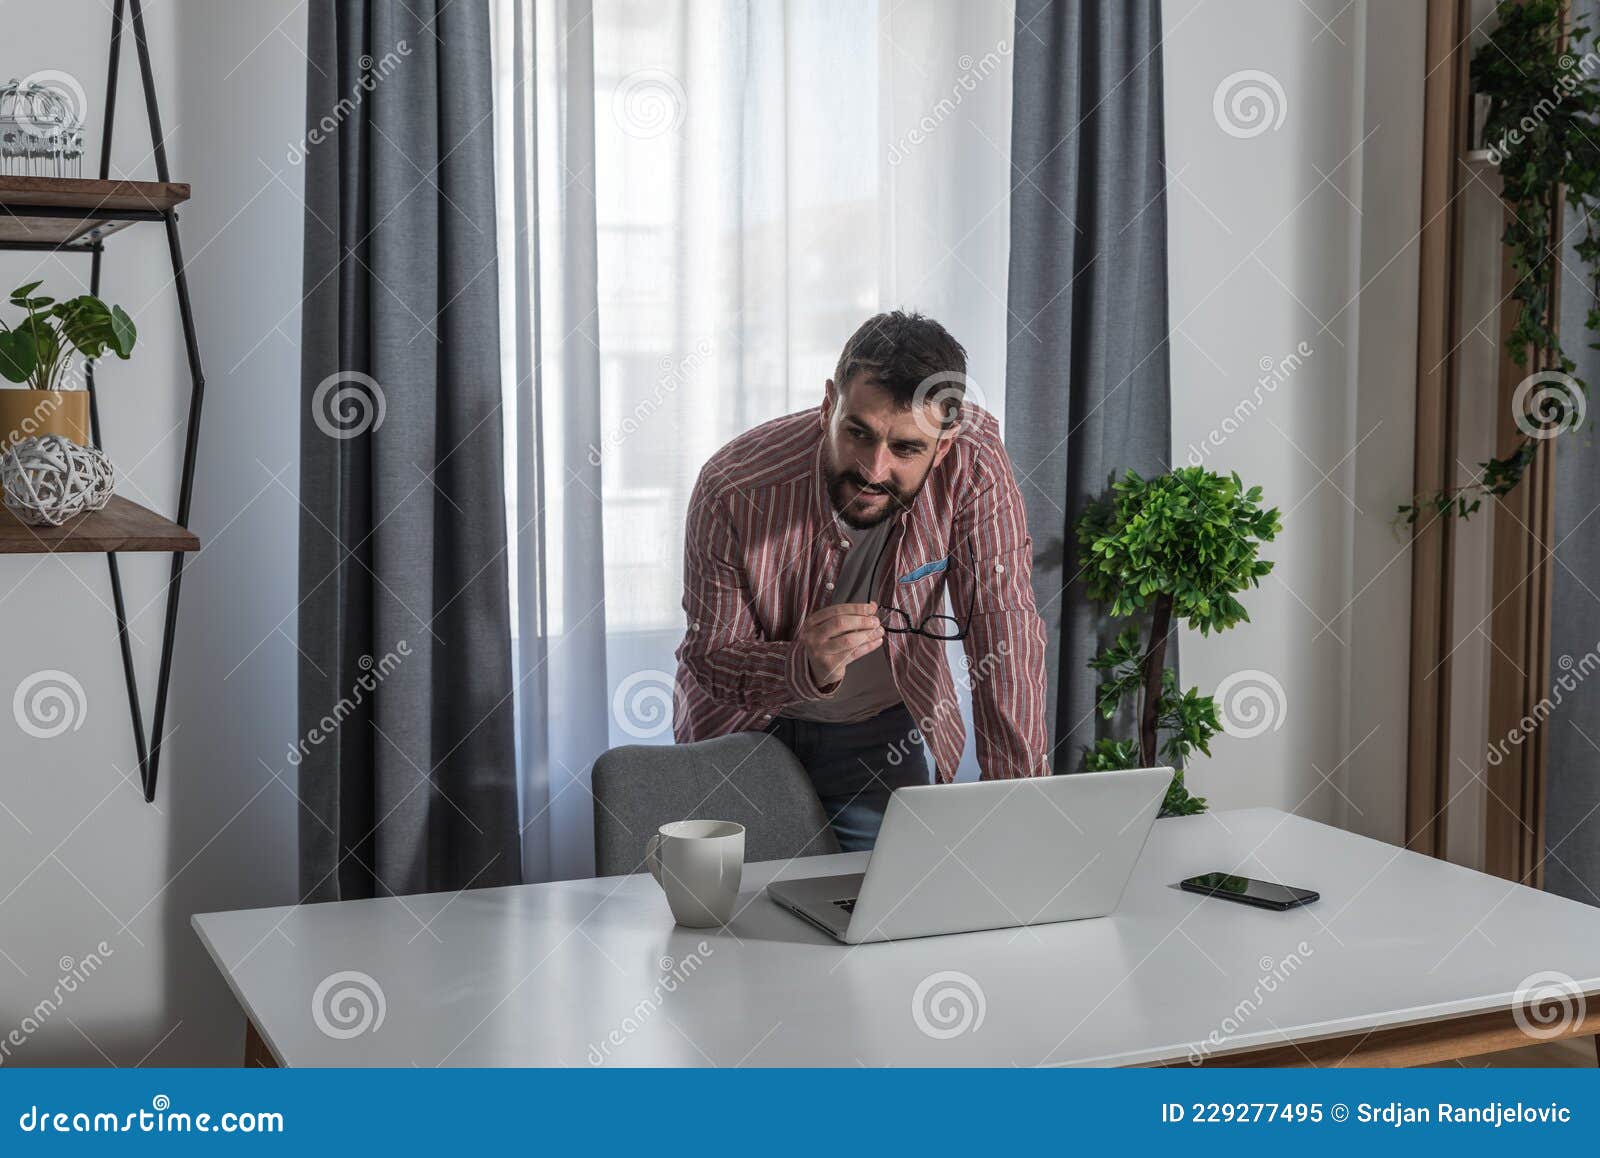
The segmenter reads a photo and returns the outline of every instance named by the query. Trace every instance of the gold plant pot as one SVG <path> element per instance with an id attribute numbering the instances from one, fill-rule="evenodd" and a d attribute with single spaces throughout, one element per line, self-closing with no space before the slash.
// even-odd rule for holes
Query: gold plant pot
<path id="1" fill-rule="evenodd" d="M 15 442 L 32 436 L 58 434 L 82 446 L 90 446 L 89 394 L 83 390 L 41 390 L 14 388 L 0 388 L 0 454 Z"/>

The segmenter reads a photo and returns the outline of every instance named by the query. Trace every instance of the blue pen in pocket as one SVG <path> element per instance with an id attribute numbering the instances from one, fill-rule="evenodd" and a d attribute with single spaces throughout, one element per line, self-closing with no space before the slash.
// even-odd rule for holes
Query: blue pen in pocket
<path id="1" fill-rule="evenodd" d="M 948 557 L 924 563 L 898 578 L 897 582 L 902 584 L 911 583 L 931 575 L 944 571 L 948 564 Z"/>

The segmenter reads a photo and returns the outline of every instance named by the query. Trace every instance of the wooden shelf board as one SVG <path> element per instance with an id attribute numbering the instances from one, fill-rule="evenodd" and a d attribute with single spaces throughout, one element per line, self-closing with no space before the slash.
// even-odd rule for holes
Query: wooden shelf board
<path id="1" fill-rule="evenodd" d="M 33 527 L 21 522 L 7 509 L 0 507 L 0 554 L 28 554 L 118 552 L 191 552 L 199 549 L 199 540 L 190 531 L 142 506 L 115 495 L 105 509 L 76 516 L 61 527 Z"/>
<path id="2" fill-rule="evenodd" d="M 0 245 L 11 243 L 74 245 L 89 246 L 138 219 L 126 215 L 164 212 L 186 201 L 190 195 L 190 186 L 183 183 L 0 175 Z M 83 211 L 82 215 L 56 216 L 27 214 L 28 207 L 61 211 Z"/>

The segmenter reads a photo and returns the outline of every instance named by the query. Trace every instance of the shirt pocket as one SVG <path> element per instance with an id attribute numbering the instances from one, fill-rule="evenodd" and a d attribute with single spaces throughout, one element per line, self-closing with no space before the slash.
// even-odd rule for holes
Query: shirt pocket
<path id="1" fill-rule="evenodd" d="M 915 626 L 925 615 L 941 613 L 943 607 L 945 594 L 954 562 L 945 547 L 937 546 L 929 550 L 919 551 L 900 561 L 889 595 L 894 605 L 907 613 Z"/>

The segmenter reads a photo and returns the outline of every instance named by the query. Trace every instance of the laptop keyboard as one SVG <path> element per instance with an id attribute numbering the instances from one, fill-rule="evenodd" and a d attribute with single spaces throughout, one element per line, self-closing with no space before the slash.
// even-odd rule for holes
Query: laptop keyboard
<path id="1" fill-rule="evenodd" d="M 846 913 L 853 913 L 857 898 L 849 898 L 845 899 L 835 900 L 832 903 Z"/>

